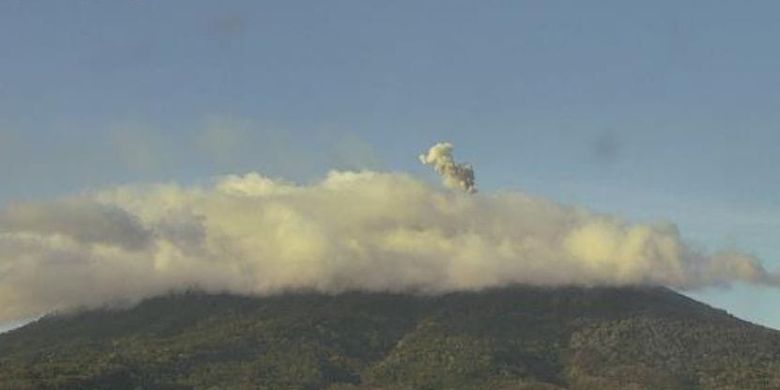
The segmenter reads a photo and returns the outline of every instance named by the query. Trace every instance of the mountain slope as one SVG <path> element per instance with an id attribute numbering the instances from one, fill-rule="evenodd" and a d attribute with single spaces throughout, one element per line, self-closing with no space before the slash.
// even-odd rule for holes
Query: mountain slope
<path id="1" fill-rule="evenodd" d="M 67 315 L 49 316 L 0 337 L 0 388 L 139 388 L 396 389 L 774 389 L 780 388 L 780 332 L 747 323 L 664 288 L 543 288 L 515 287 L 477 292 L 461 292 L 432 297 L 381 293 L 348 293 L 334 296 L 311 293 L 297 293 L 261 298 L 187 293 L 149 299 L 130 309 L 84 311 Z"/>

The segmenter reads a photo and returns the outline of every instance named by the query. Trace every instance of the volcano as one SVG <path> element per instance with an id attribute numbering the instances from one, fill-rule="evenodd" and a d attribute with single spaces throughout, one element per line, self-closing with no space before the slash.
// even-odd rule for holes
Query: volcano
<path id="1" fill-rule="evenodd" d="M 780 389 L 780 332 L 752 324 L 663 287 L 583 287 L 549 288 L 516 286 L 488 290 L 431 295 L 355 292 L 331 295 L 309 292 L 291 292 L 262 298 L 190 291 L 146 299 L 133 307 L 80 310 L 51 315 L 0 336 L 0 389 L 499 389 Z"/>

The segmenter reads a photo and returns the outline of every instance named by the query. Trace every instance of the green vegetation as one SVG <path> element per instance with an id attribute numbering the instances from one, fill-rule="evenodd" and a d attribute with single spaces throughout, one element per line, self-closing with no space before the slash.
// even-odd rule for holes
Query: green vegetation
<path id="1" fill-rule="evenodd" d="M 752 325 L 663 288 L 566 288 L 552 289 L 517 287 L 476 292 L 462 292 L 433 297 L 378 293 L 349 293 L 333 296 L 310 293 L 297 293 L 261 298 L 191 292 L 149 299 L 130 309 L 85 310 L 75 313 L 50 316 L 0 337 L 0 389 L 10 389 L 440 389 L 780 389 L 780 332 Z"/>

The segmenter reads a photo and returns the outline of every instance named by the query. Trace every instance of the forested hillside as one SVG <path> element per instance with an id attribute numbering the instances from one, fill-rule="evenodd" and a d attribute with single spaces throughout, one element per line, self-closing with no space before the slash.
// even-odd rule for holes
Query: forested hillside
<path id="1" fill-rule="evenodd" d="M 149 299 L 130 309 L 104 309 L 49 316 L 0 337 L 0 388 L 13 389 L 361 389 L 780 389 L 780 332 L 753 325 L 663 288 L 511 288 L 430 296 L 377 293 L 348 293 L 334 296 L 311 293 L 296 293 L 267 297 L 243 297 L 192 292 Z"/>

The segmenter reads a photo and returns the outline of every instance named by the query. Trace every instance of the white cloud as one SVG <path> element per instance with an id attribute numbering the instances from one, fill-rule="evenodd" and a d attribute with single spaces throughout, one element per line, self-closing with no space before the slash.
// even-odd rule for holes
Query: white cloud
<path id="1" fill-rule="evenodd" d="M 11 206 L 0 215 L 0 322 L 27 317 L 61 308 L 135 300 L 174 289 L 197 286 L 210 290 L 263 295 L 301 287 L 327 292 L 352 290 L 441 292 L 522 283 L 536 285 L 602 285 L 663 284 L 684 289 L 738 282 L 775 285 L 779 281 L 750 256 L 732 252 L 705 254 L 688 247 L 672 224 L 642 225 L 518 193 L 470 194 L 437 189 L 403 173 L 361 172 L 333 172 L 313 185 L 301 185 L 270 179 L 256 173 L 226 177 L 207 187 L 161 185 L 117 187 L 68 199 Z"/>

